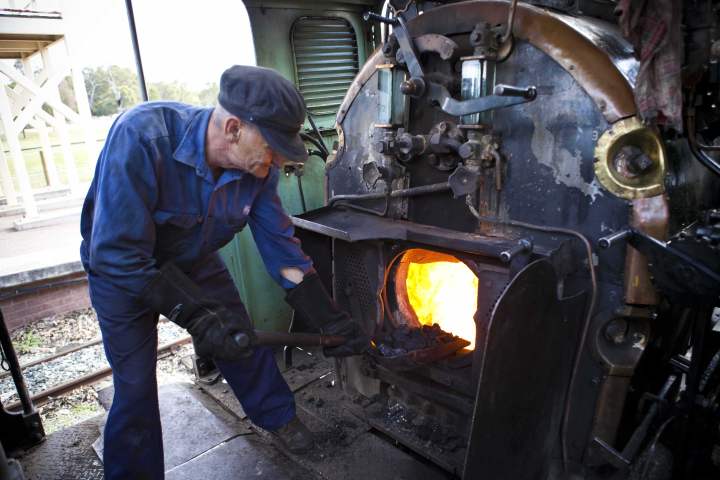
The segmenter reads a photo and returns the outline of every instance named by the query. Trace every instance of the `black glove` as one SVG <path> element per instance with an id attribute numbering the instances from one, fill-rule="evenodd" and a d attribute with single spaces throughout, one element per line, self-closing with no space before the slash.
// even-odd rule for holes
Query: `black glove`
<path id="1" fill-rule="evenodd" d="M 362 331 L 357 323 L 353 321 L 347 313 L 340 309 L 327 292 L 318 274 L 313 272 L 306 275 L 301 283 L 288 291 L 285 298 L 286 302 L 302 315 L 324 334 L 346 336 L 348 340 L 345 344 L 335 347 L 324 347 L 325 356 L 347 356 L 361 354 L 369 347 L 369 339 Z"/>
<path id="2" fill-rule="evenodd" d="M 252 353 L 251 346 L 254 342 L 252 326 L 246 315 L 241 315 L 230 311 L 220 303 L 207 297 L 201 289 L 176 266 L 171 263 L 166 263 L 144 289 L 140 298 L 143 303 L 187 330 L 193 338 L 197 355 L 226 360 L 235 360 L 249 357 Z"/>

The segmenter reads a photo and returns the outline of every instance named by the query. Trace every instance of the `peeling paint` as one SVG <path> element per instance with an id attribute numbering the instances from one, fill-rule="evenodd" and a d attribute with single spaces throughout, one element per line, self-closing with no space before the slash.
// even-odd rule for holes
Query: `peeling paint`
<path id="1" fill-rule="evenodd" d="M 532 152 L 539 163 L 551 168 L 555 182 L 578 190 L 591 198 L 591 204 L 595 201 L 597 196 L 603 194 L 602 188 L 595 178 L 589 183 L 582 178 L 581 167 L 583 160 L 581 151 L 577 149 L 571 152 L 557 141 L 554 134 L 547 128 L 548 120 L 543 114 L 543 109 L 527 109 L 534 126 L 531 142 Z M 581 126 L 577 126 L 577 137 L 587 134 Z M 552 146 L 552 150 L 548 152 L 548 146 Z"/>

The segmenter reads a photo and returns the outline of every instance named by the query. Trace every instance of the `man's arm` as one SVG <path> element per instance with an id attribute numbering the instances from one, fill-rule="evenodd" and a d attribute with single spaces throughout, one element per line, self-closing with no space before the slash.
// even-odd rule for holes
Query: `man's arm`
<path id="1" fill-rule="evenodd" d="M 273 279 L 285 289 L 293 288 L 307 272 L 312 271 L 312 261 L 301 249 L 299 240 L 294 237 L 294 228 L 290 218 L 283 208 L 277 192 L 279 177 L 279 171 L 274 167 L 253 204 L 248 221 L 254 239 L 267 270 Z"/>
<path id="2" fill-rule="evenodd" d="M 324 349 L 327 356 L 346 356 L 362 353 L 369 346 L 369 339 L 356 323 L 333 300 L 312 268 L 312 262 L 300 249 L 299 241 L 294 236 L 294 230 L 290 219 L 283 209 L 276 191 L 279 174 L 274 168 L 262 192 L 255 201 L 249 221 L 255 241 L 271 276 L 287 290 L 286 301 L 317 328 L 327 334 L 344 335 L 350 340 L 344 345 Z"/>

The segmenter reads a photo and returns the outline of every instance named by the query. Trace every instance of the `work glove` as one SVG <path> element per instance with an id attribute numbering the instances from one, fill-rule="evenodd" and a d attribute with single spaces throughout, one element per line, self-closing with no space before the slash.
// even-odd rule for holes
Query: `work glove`
<path id="1" fill-rule="evenodd" d="M 255 342 L 251 323 L 247 315 L 232 312 L 220 303 L 206 296 L 200 287 L 172 263 L 166 263 L 148 284 L 143 291 L 140 298 L 143 303 L 188 331 L 192 337 L 197 355 L 224 360 L 235 360 L 248 357 L 253 354 L 251 346 Z"/>
<path id="2" fill-rule="evenodd" d="M 324 347 L 325 356 L 349 356 L 363 353 L 369 346 L 369 340 L 357 323 L 353 321 L 347 313 L 340 309 L 327 292 L 318 274 L 313 272 L 304 276 L 303 281 L 293 288 L 287 291 L 285 299 L 287 303 L 300 313 L 310 322 L 312 326 L 320 330 L 322 334 L 333 335 L 342 335 L 347 337 L 347 343 L 334 347 Z"/>

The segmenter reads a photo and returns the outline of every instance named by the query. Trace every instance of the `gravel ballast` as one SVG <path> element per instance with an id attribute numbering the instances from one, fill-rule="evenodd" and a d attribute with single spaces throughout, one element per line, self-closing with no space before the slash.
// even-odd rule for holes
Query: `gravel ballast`
<path id="1" fill-rule="evenodd" d="M 34 361 L 91 341 L 100 338 L 100 331 L 94 310 L 88 309 L 39 320 L 11 333 L 12 340 L 21 365 Z M 100 343 L 24 369 L 23 373 L 28 390 L 33 395 L 52 387 L 72 380 L 109 366 L 105 357 L 103 347 Z M 58 397 L 39 407 L 46 434 L 104 412 L 97 399 L 97 391 L 111 384 L 111 376 L 95 384 L 84 386 Z M 186 344 L 158 358 L 157 375 L 159 384 L 192 380 L 191 372 L 186 369 L 180 361 L 183 356 L 192 354 L 192 344 Z M 161 321 L 158 325 L 158 344 L 162 345 L 186 336 L 186 331 L 171 322 Z M 0 399 L 4 405 L 16 402 L 18 398 L 12 377 L 0 370 Z"/>

